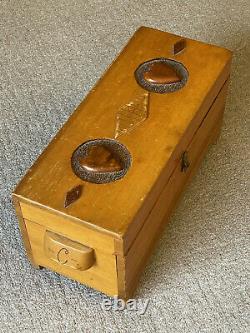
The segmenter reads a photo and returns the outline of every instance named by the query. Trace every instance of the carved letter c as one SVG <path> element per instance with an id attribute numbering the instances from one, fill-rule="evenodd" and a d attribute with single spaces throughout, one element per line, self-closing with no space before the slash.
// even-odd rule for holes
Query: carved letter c
<path id="1" fill-rule="evenodd" d="M 68 249 L 65 248 L 61 248 L 58 252 L 57 254 L 57 258 L 58 262 L 62 264 L 66 264 L 68 262 L 67 258 L 65 261 L 61 261 L 60 259 L 60 255 L 63 250 L 64 252 L 65 256 L 66 255 L 70 254 L 69 253 Z"/>

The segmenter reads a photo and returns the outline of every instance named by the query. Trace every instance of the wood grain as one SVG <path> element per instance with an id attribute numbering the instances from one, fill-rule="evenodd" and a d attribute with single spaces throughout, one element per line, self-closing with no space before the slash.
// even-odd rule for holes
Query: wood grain
<path id="1" fill-rule="evenodd" d="M 174 93 L 162 94 L 150 93 L 150 103 L 147 102 L 146 114 L 139 123 L 132 119 L 128 119 L 129 132 L 120 122 L 119 111 L 129 105 L 137 109 L 136 103 L 144 96 L 143 100 L 149 101 L 149 94 L 136 83 L 134 72 L 140 64 L 151 59 L 160 57 L 173 58 L 173 47 L 182 37 L 148 28 L 142 27 L 134 35 L 118 57 L 61 129 L 15 189 L 14 197 L 21 230 L 29 258 L 37 266 L 41 265 L 102 291 L 113 296 L 118 294 L 125 299 L 132 295 L 141 272 L 152 250 L 153 246 L 187 182 L 191 178 L 201 161 L 209 144 L 216 141 L 222 121 L 232 55 L 229 50 L 189 39 L 185 39 L 186 43 L 185 51 L 178 53 L 178 60 L 188 69 L 189 77 L 186 85 Z M 132 164 L 125 177 L 117 181 L 106 184 L 95 184 L 83 181 L 76 176 L 71 167 L 71 157 L 76 148 L 85 141 L 101 138 L 114 138 L 116 134 L 118 141 L 127 147 L 132 157 Z M 46 232 L 58 234 L 60 239 L 67 238 L 69 244 L 77 242 L 94 250 L 96 260 L 91 260 L 92 267 L 80 272 L 72 263 L 70 267 L 55 260 L 46 254 L 44 243 Z M 183 151 L 187 151 L 191 164 L 186 172 L 181 172 L 180 161 Z M 84 161 L 85 167 L 100 167 L 93 158 Z M 71 193 L 72 189 L 79 189 L 84 187 L 83 193 Z M 65 205 L 65 197 L 68 192 L 70 199 Z M 117 136 L 117 125 L 121 127 Z"/>
<path id="2" fill-rule="evenodd" d="M 77 270 L 83 271 L 88 269 L 94 265 L 95 260 L 95 256 L 94 249 L 86 246 L 78 242 L 76 242 L 57 233 L 46 230 L 44 238 L 44 245 L 43 249 L 47 257 L 59 263 Z"/>
<path id="3" fill-rule="evenodd" d="M 113 296 L 118 294 L 117 283 L 116 260 L 115 255 L 107 254 L 100 250 L 95 248 L 95 262 L 93 266 L 87 270 L 83 271 L 77 270 L 65 265 L 58 263 L 47 256 L 44 250 L 44 244 L 45 234 L 47 229 L 42 225 L 26 220 L 25 220 L 31 246 L 32 252 L 35 262 L 42 266 L 46 267 L 67 277 L 71 278 L 89 286 L 98 290 L 100 290 L 109 295 Z"/>
<path id="4" fill-rule="evenodd" d="M 32 251 L 30 243 L 29 237 L 26 226 L 21 210 L 20 204 L 16 196 L 14 195 L 12 195 L 12 199 L 15 209 L 18 220 L 20 232 L 21 232 L 23 242 L 26 252 L 27 255 L 30 261 L 34 267 L 39 268 L 39 265 L 37 265 L 33 257 Z"/>
<path id="5" fill-rule="evenodd" d="M 115 250 L 114 245 L 114 238 L 100 232 L 94 231 L 91 229 L 87 228 L 84 224 L 79 221 L 73 221 L 62 215 L 61 216 L 47 210 L 22 202 L 20 204 L 21 210 L 24 218 L 28 220 L 33 221 L 49 229 L 59 233 L 64 236 L 70 238 L 71 240 L 79 242 L 87 246 L 98 249 L 106 253 L 114 254 Z"/>
<path id="6" fill-rule="evenodd" d="M 131 247 L 128 253 L 124 258 L 120 258 L 120 262 L 124 262 L 125 268 L 125 298 L 131 297 L 134 291 L 142 270 L 145 266 L 146 263 L 153 248 L 154 244 L 166 223 L 173 209 L 176 205 L 182 191 L 187 182 L 195 172 L 200 164 L 209 144 L 213 142 L 220 129 L 222 116 L 223 114 L 227 90 L 228 81 L 224 86 L 195 135 L 187 149 L 188 154 L 191 164 L 187 172 L 181 172 L 180 161 L 161 194 L 134 242 Z M 124 294 L 123 289 L 120 294 Z"/>
<path id="7" fill-rule="evenodd" d="M 182 62 L 189 72 L 188 84 L 183 89 L 171 94 L 151 94 L 149 116 L 142 126 L 137 127 L 127 135 L 121 135 L 118 140 L 127 147 L 132 155 L 132 165 L 127 174 L 123 179 L 112 183 L 99 185 L 88 183 L 84 183 L 84 193 L 78 200 L 68 207 L 64 207 L 65 193 L 82 182 L 72 171 L 70 160 L 73 152 L 77 146 L 90 139 L 107 137 L 113 139 L 115 131 L 117 110 L 124 105 L 131 102 L 135 95 L 139 95 L 144 92 L 137 84 L 134 78 L 134 72 L 138 65 L 147 60 L 159 57 L 172 57 L 172 47 L 181 37 L 149 28 L 140 28 L 116 60 L 59 132 L 29 171 L 24 179 L 16 189 L 16 193 L 30 202 L 38 202 L 41 206 L 50 208 L 76 218 L 95 227 L 114 233 L 119 237 L 126 237 L 126 251 L 143 224 L 146 217 L 152 208 L 167 179 L 172 172 L 175 165 L 175 159 L 179 154 L 179 149 L 181 142 L 189 142 L 229 74 L 229 68 L 231 57 L 230 51 L 214 46 L 187 39 L 188 47 L 178 55 L 178 61 Z"/>

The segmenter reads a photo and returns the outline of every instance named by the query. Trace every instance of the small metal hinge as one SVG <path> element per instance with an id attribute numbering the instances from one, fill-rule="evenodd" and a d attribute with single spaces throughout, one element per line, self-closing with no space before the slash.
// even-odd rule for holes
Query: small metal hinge
<path id="1" fill-rule="evenodd" d="M 181 172 L 186 172 L 190 165 L 190 161 L 189 160 L 187 151 L 184 151 L 181 156 Z"/>

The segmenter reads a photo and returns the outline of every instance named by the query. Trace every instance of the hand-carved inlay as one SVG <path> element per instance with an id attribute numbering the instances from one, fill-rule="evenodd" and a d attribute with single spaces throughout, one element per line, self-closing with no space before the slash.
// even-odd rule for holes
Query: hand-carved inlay
<path id="1" fill-rule="evenodd" d="M 66 194 L 64 205 L 65 209 L 66 208 L 74 202 L 81 196 L 83 187 L 82 185 L 79 185 L 73 188 L 69 191 Z"/>
<path id="2" fill-rule="evenodd" d="M 157 62 L 151 64 L 148 70 L 143 73 L 143 75 L 144 79 L 151 83 L 166 84 L 173 83 L 181 81 L 181 77 L 177 74 L 174 68 L 169 66 L 167 63 L 161 62 Z"/>
<path id="3" fill-rule="evenodd" d="M 131 164 L 131 156 L 127 148 L 122 144 L 116 140 L 107 138 L 101 138 L 99 139 L 89 140 L 80 145 L 73 153 L 71 159 L 71 165 L 74 172 L 80 179 L 93 183 L 102 184 L 115 181 L 125 176 Z"/>
<path id="4" fill-rule="evenodd" d="M 80 156 L 79 159 L 80 165 L 88 171 L 97 172 L 109 172 L 122 170 L 123 168 L 121 161 L 118 155 L 113 151 L 108 148 L 110 147 L 100 146 L 90 146 L 87 155 L 83 156 L 84 157 Z"/>
<path id="5" fill-rule="evenodd" d="M 187 82 L 188 78 L 188 72 L 183 64 L 172 59 L 164 58 L 155 58 L 140 64 L 135 71 L 134 75 L 137 82 L 142 88 L 149 92 L 158 93 L 162 94 L 174 92 L 184 87 Z"/>
<path id="6" fill-rule="evenodd" d="M 174 44 L 173 53 L 175 55 L 179 53 L 185 49 L 186 47 L 186 40 L 184 39 L 182 39 L 178 41 Z"/>
<path id="7" fill-rule="evenodd" d="M 143 92 L 142 94 L 138 96 L 131 100 L 132 101 L 123 106 L 119 109 L 116 115 L 116 121 L 115 138 L 123 134 L 129 133 L 130 132 L 136 127 L 148 118 L 149 108 L 149 93 L 147 92 Z"/>
<path id="8" fill-rule="evenodd" d="M 67 256 L 69 253 L 68 249 L 64 248 L 62 248 L 58 251 L 57 256 L 57 261 L 62 264 L 64 265 L 65 264 L 68 262 Z"/>

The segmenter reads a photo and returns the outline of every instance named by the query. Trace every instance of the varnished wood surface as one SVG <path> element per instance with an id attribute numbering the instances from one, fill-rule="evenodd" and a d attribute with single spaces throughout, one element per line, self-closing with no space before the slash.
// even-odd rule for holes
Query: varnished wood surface
<path id="1" fill-rule="evenodd" d="M 107 234 L 101 232 L 95 231 L 91 229 L 86 227 L 81 221 L 74 221 L 69 219 L 65 216 L 61 216 L 54 213 L 23 202 L 19 202 L 24 219 L 30 220 L 43 226 L 49 230 L 56 232 L 72 240 L 93 248 L 98 249 L 104 253 L 115 254 L 114 238 Z"/>
<path id="2" fill-rule="evenodd" d="M 35 262 L 33 256 L 31 247 L 29 237 L 27 230 L 25 221 L 23 217 L 20 205 L 20 203 L 16 197 L 14 196 L 13 195 L 12 199 L 15 209 L 19 225 L 19 229 L 21 234 L 26 253 L 30 261 L 34 267 L 39 268 L 39 267 Z"/>
<path id="3" fill-rule="evenodd" d="M 100 290 L 109 295 L 113 296 L 118 294 L 116 264 L 116 256 L 104 252 L 103 250 L 95 249 L 95 261 L 89 269 L 83 271 L 74 269 L 66 265 L 58 263 L 50 258 L 45 251 L 44 246 L 45 234 L 48 229 L 42 225 L 35 223 L 31 221 L 25 220 L 33 257 L 36 263 L 41 266 L 46 267 L 54 271 L 71 278 L 96 289 Z"/>
<path id="4" fill-rule="evenodd" d="M 134 219 L 128 226 L 125 234 L 123 238 L 123 246 L 122 253 L 127 253 L 132 243 L 136 236 L 140 231 L 142 224 L 139 222 L 146 219 L 163 188 L 168 181 L 177 165 L 183 152 L 185 151 L 207 113 L 209 109 L 217 97 L 222 88 L 225 83 L 226 77 L 227 79 L 229 75 L 230 65 L 230 61 L 226 66 L 224 75 L 223 75 L 215 82 L 208 95 L 209 97 L 206 98 L 200 107 L 199 111 L 195 115 L 195 116 L 178 143 L 175 149 L 172 153 L 168 160 L 166 166 L 162 170 L 158 178 L 145 199 L 144 204 L 138 212 Z M 212 98 L 213 102 L 209 104 Z M 145 209 L 146 206 L 149 209 Z M 215 96 L 215 91 L 217 93 Z"/>
<path id="5" fill-rule="evenodd" d="M 109 172 L 122 170 L 123 167 L 118 155 L 113 152 L 108 150 L 106 147 L 98 146 L 92 146 L 94 147 L 90 147 L 88 155 L 83 157 L 79 158 L 79 161 L 82 167 L 86 169 L 87 171 L 98 172 Z"/>
<path id="6" fill-rule="evenodd" d="M 152 83 L 158 83 L 156 84 L 163 83 L 172 83 L 180 81 L 181 79 L 173 68 L 164 63 L 156 63 L 152 64 L 148 71 L 145 72 L 143 76 L 144 76 L 144 79 Z"/>
<path id="7" fill-rule="evenodd" d="M 173 170 L 178 153 L 179 142 L 189 142 L 222 85 L 228 77 L 231 54 L 228 50 L 187 39 L 187 46 L 175 59 L 172 53 L 174 43 L 181 37 L 147 28 L 140 28 L 112 66 L 77 109 L 28 173 L 16 189 L 18 196 L 39 205 L 70 216 L 86 223 L 86 228 L 104 230 L 112 235 L 125 236 L 127 250 L 130 246 L 143 224 L 164 184 Z M 126 176 L 122 179 L 113 183 L 99 185 L 97 184 L 84 183 L 84 192 L 81 198 L 68 207 L 64 207 L 65 194 L 73 187 L 83 183 L 72 171 L 70 163 L 71 155 L 78 145 L 90 139 L 106 137 L 114 138 L 116 114 L 120 107 L 130 102 L 134 97 L 143 93 L 142 88 L 138 86 L 134 78 L 134 70 L 143 62 L 156 57 L 169 57 L 182 62 L 189 72 L 189 79 L 187 85 L 181 90 L 171 94 L 151 94 L 149 116 L 145 122 L 127 135 L 121 135 L 118 139 L 128 148 L 132 155 L 132 165 Z"/>
<path id="8" fill-rule="evenodd" d="M 121 287 L 120 294 L 125 298 L 131 297 L 136 287 L 141 272 L 149 258 L 150 254 L 157 239 L 163 228 L 166 224 L 173 209 L 176 205 L 185 185 L 195 172 L 200 164 L 209 144 L 215 141 L 220 131 L 228 85 L 228 81 L 224 86 L 195 135 L 191 142 L 187 148 L 187 152 L 190 163 L 190 165 L 186 172 L 181 172 L 180 160 L 169 181 L 160 195 L 153 209 L 146 220 L 136 239 L 133 243 L 128 253 L 125 257 L 121 256 L 118 261 L 124 274 L 120 273 L 120 277 L 125 279 L 125 290 Z"/>
<path id="9" fill-rule="evenodd" d="M 71 268 L 82 271 L 86 270 L 93 266 L 95 262 L 95 253 L 94 249 L 86 246 L 78 242 L 72 241 L 72 240 L 57 233 L 50 231 L 46 230 L 44 238 L 44 245 L 43 249 L 47 257 L 51 259 L 60 264 L 71 267 Z"/>

